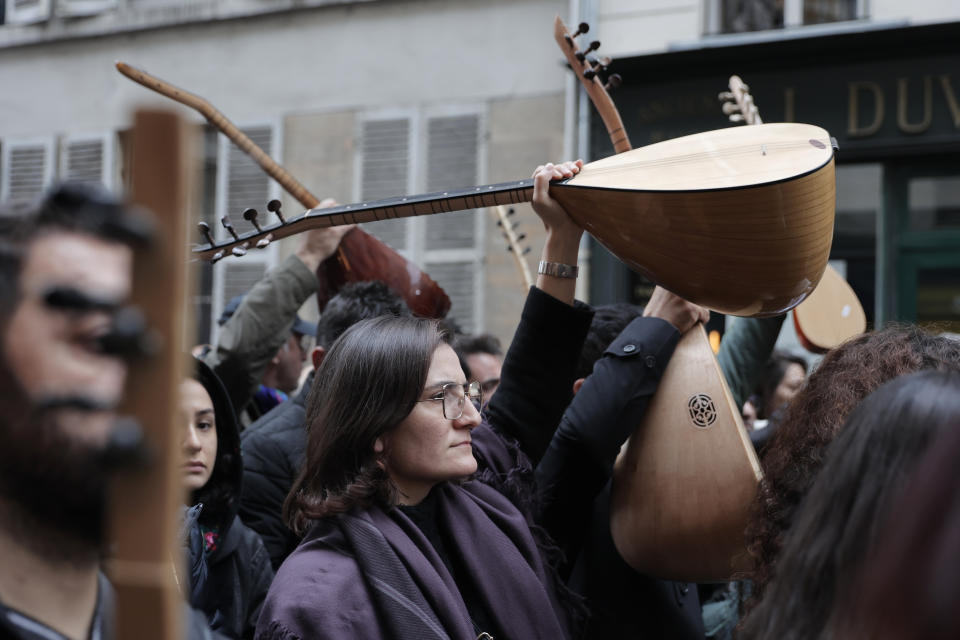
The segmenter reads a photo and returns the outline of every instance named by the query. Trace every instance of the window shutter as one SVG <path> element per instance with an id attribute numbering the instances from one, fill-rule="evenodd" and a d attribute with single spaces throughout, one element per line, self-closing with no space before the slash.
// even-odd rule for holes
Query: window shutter
<path id="1" fill-rule="evenodd" d="M 362 123 L 361 140 L 361 176 L 360 199 L 366 201 L 405 195 L 409 189 L 410 120 L 406 118 L 383 120 L 369 120 Z M 373 235 L 397 251 L 409 250 L 407 236 L 408 219 L 402 218 L 363 224 L 364 230 Z"/>
<path id="2" fill-rule="evenodd" d="M 426 193 L 444 191 L 475 186 L 478 182 L 478 139 L 479 119 L 477 115 L 431 118 L 428 122 Z M 427 250 L 442 249 L 474 249 L 476 236 L 475 221 L 477 210 L 470 210 L 433 216 L 425 220 L 426 228 L 426 246 Z"/>
<path id="3" fill-rule="evenodd" d="M 270 198 L 270 179 L 253 159 L 233 144 L 223 138 L 223 143 L 227 144 L 226 208 L 223 213 L 229 215 L 231 222 L 239 235 L 254 230 L 254 226 L 243 218 L 242 213 L 246 208 L 255 208 L 260 213 L 259 222 L 266 220 L 265 214 L 273 216 L 266 211 L 266 205 Z M 273 132 L 271 126 L 243 128 L 244 133 L 267 154 L 272 156 Z M 220 225 L 220 232 L 223 237 L 228 237 L 228 232 Z"/>
<path id="4" fill-rule="evenodd" d="M 236 232 L 241 235 L 254 229 L 252 224 L 243 218 L 242 213 L 246 208 L 255 208 L 259 214 L 258 220 L 262 225 L 273 222 L 271 213 L 267 212 L 266 205 L 271 198 L 276 197 L 276 187 L 255 161 L 222 135 L 218 135 L 217 215 L 214 224 L 218 238 L 229 238 L 229 232 L 219 223 L 222 217 L 227 214 Z M 236 296 L 247 292 L 276 262 L 276 249 L 272 245 L 263 250 L 252 248 L 242 257 L 228 257 L 214 265 L 213 293 L 214 303 L 211 308 L 211 327 L 216 337 L 217 328 L 216 321 L 228 301 Z M 249 138 L 271 157 L 275 155 L 275 132 L 273 126 L 252 126 L 241 129 Z"/>
<path id="5" fill-rule="evenodd" d="M 1 0 L 5 1 L 6 13 L 5 19 L 8 24 L 25 24 L 39 22 L 46 20 L 50 17 L 51 0 Z"/>
<path id="6" fill-rule="evenodd" d="M 472 333 L 477 330 L 478 324 L 476 319 L 477 305 L 475 300 L 477 291 L 476 278 L 478 271 L 477 264 L 473 260 L 461 262 L 426 262 L 425 271 L 444 289 L 451 301 L 451 308 L 447 316 L 453 318 L 465 333 Z"/>
<path id="7" fill-rule="evenodd" d="M 221 310 L 226 303 L 237 295 L 246 294 L 263 276 L 267 270 L 267 265 L 263 262 L 245 262 L 246 256 L 241 259 L 229 258 L 215 266 L 225 269 Z"/>
<path id="8" fill-rule="evenodd" d="M 91 16 L 116 8 L 118 5 L 118 0 L 57 0 L 56 11 L 57 15 L 68 17 Z"/>
<path id="9" fill-rule="evenodd" d="M 47 142 L 20 143 L 8 142 L 3 146 L 2 179 L 0 186 L 0 201 L 27 201 L 36 199 L 53 180 L 53 145 Z"/>
<path id="10" fill-rule="evenodd" d="M 478 210 L 439 214 L 424 219 L 424 262 L 426 272 L 444 288 L 451 300 L 450 316 L 467 332 L 477 331 L 480 325 L 482 285 L 482 248 L 478 232 Z M 479 180 L 480 117 L 476 114 L 468 114 L 427 118 L 426 191 L 431 192 L 452 190 L 477 185 Z"/>
<path id="11" fill-rule="evenodd" d="M 99 184 L 108 188 L 112 187 L 113 156 L 110 136 L 99 136 L 82 138 L 67 138 L 64 142 L 61 149 L 61 158 L 60 179 L 66 181 L 73 181 Z"/>

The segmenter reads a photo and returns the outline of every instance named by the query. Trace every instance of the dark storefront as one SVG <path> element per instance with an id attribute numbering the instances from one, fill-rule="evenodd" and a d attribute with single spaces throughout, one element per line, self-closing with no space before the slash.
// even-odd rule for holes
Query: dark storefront
<path id="1" fill-rule="evenodd" d="M 936 323 L 943 330 L 960 332 L 960 57 L 955 44 L 960 41 L 960 23 L 864 30 L 761 42 L 756 41 L 617 60 L 612 67 L 625 81 L 613 96 L 635 147 L 674 137 L 730 125 L 721 111 L 718 93 L 726 89 L 729 75 L 738 74 L 750 87 L 764 122 L 797 121 L 823 126 L 839 141 L 837 214 L 831 258 L 859 295 L 871 325 L 897 321 Z M 591 298 L 594 303 L 628 300 L 642 302 L 650 287 L 595 244 L 592 263 Z M 598 158 L 613 152 L 597 113 L 591 112 L 591 157 Z"/>

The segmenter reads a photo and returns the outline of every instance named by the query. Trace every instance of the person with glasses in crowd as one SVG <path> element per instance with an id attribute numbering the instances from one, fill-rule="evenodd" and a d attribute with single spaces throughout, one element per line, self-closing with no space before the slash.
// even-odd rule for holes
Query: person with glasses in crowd
<path id="1" fill-rule="evenodd" d="M 500 388 L 481 416 L 477 408 L 483 397 L 478 384 L 469 384 L 449 340 L 434 320 L 386 317 L 365 320 L 349 328 L 331 347 L 316 374 L 307 405 L 308 438 L 305 463 L 284 505 L 286 521 L 305 538 L 279 569 L 258 621 L 257 639 L 328 638 L 569 638 L 575 635 L 579 602 L 556 575 L 532 513 L 533 466 L 545 450 L 569 401 L 575 365 L 593 313 L 574 299 L 575 267 L 582 232 L 548 194 L 549 180 L 574 176 L 582 162 L 540 166 L 535 173 L 534 208 L 547 228 L 540 278 L 527 299 L 516 334 L 504 363 Z"/>

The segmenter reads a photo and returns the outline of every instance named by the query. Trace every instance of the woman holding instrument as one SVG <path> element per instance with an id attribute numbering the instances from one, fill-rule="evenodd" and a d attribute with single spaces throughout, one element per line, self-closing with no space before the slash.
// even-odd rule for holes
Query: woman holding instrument
<path id="1" fill-rule="evenodd" d="M 532 468 L 545 449 L 570 397 L 574 368 L 592 313 L 574 302 L 575 278 L 543 274 L 530 292 L 517 333 L 503 366 L 503 382 L 482 418 L 474 405 L 482 399 L 478 384 L 468 385 L 456 355 L 432 320 L 381 317 L 354 325 L 332 346 L 316 376 L 307 411 L 309 437 L 305 466 L 284 506 L 289 522 L 306 535 L 298 549 L 284 562 L 269 593 L 257 629 L 257 638 L 478 638 L 569 638 L 575 634 L 570 595 L 556 578 L 531 523 Z M 540 166 L 535 173 L 534 207 L 548 230 L 542 259 L 550 264 L 575 265 L 582 232 L 548 194 L 548 181 L 576 174 L 580 162 Z"/>

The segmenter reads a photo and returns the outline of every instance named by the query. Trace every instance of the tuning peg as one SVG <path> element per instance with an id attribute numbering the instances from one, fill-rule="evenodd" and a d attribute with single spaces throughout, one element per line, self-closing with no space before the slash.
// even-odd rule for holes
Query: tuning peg
<path id="1" fill-rule="evenodd" d="M 198 222 L 198 227 L 200 231 L 205 238 L 208 244 L 212 246 L 215 245 L 215 242 L 210 229 L 209 224 L 203 221 Z"/>
<path id="2" fill-rule="evenodd" d="M 730 101 L 735 100 L 735 95 L 730 91 L 723 91 L 718 94 L 718 99 L 722 101 Z"/>
<path id="3" fill-rule="evenodd" d="M 739 113 L 737 113 L 729 115 L 729 120 L 732 122 L 743 122 L 745 119 L 743 115 Z"/>
<path id="4" fill-rule="evenodd" d="M 574 56 L 582 63 L 585 61 L 587 54 L 599 48 L 601 44 L 599 40 L 593 40 L 585 50 L 579 51 Z"/>
<path id="5" fill-rule="evenodd" d="M 525 247 L 521 253 L 521 255 L 525 255 L 531 252 L 531 247 L 527 246 L 528 247 Z"/>
<path id="6" fill-rule="evenodd" d="M 267 247 L 271 242 L 273 238 L 272 234 L 268 234 L 264 237 L 257 241 L 256 248 L 263 249 Z"/>
<path id="7" fill-rule="evenodd" d="M 618 74 L 612 74 L 608 79 L 607 83 L 604 84 L 604 89 L 608 91 L 618 88 L 622 85 L 622 77 Z"/>
<path id="8" fill-rule="evenodd" d="M 516 212 L 515 208 L 511 206 L 507 210 L 507 215 L 510 216 L 514 215 Z"/>
<path id="9" fill-rule="evenodd" d="M 606 73 L 612 60 L 608 55 L 600 58 L 587 58 L 586 61 L 590 66 L 590 68 L 586 69 L 583 75 L 588 79 L 592 79 L 601 73 Z"/>
<path id="10" fill-rule="evenodd" d="M 249 242 L 246 242 L 242 245 L 233 247 L 231 251 L 234 256 L 241 257 L 246 255 L 249 246 Z"/>
<path id="11" fill-rule="evenodd" d="M 278 218 L 282 224 L 287 224 L 281 212 L 281 201 L 277 199 L 272 199 L 267 204 L 267 208 L 270 212 L 275 214 Z"/>
<path id="12" fill-rule="evenodd" d="M 527 237 L 526 234 L 527 233 L 522 232 L 518 234 L 516 239 L 518 242 L 523 240 Z"/>
<path id="13" fill-rule="evenodd" d="M 740 110 L 738 105 L 734 103 L 730 102 L 725 102 L 721 108 L 722 112 L 726 115 L 734 114 L 735 113 L 739 113 Z"/>
<path id="14" fill-rule="evenodd" d="M 221 251 L 218 251 L 212 256 L 210 260 L 211 264 L 215 263 L 224 258 L 225 256 L 224 250 L 219 250 Z"/>
<path id="15" fill-rule="evenodd" d="M 263 231 L 262 230 L 257 220 L 258 213 L 256 209 L 252 208 L 246 208 L 242 214 L 243 218 L 249 222 L 254 226 L 258 233 Z"/>
<path id="16" fill-rule="evenodd" d="M 225 229 L 231 234 L 234 239 L 238 241 L 239 237 L 228 216 L 224 215 L 221 219 L 221 222 Z"/>
<path id="17" fill-rule="evenodd" d="M 589 30 L 589 26 L 587 22 L 582 22 L 578 24 L 578 28 L 574 33 L 565 35 L 565 41 L 569 44 L 567 45 L 573 46 L 573 39 L 579 35 L 587 33 Z"/>

